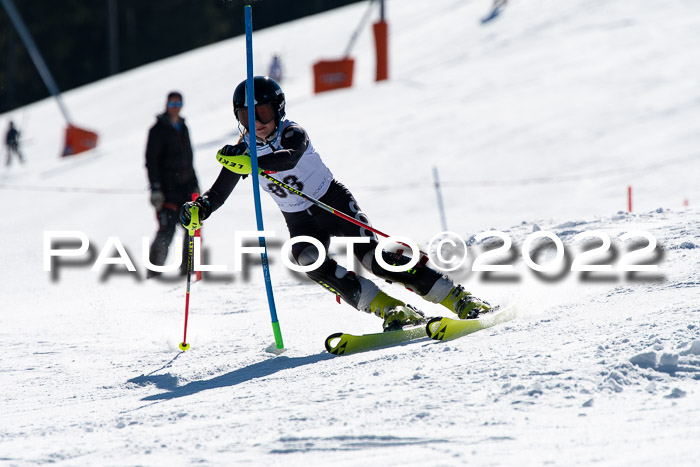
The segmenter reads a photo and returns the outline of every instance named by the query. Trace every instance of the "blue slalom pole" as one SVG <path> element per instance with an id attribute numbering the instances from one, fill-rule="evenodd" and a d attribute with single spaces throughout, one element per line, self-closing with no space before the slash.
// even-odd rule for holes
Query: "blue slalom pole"
<path id="1" fill-rule="evenodd" d="M 249 122 L 248 127 L 249 131 L 251 160 L 254 198 L 258 232 L 264 231 L 260 195 L 259 180 L 257 175 L 258 171 L 255 125 L 255 101 L 254 97 L 252 35 L 252 8 L 249 4 L 244 7 L 245 13 L 246 45 L 247 65 L 247 81 L 246 85 Z M 273 293 L 265 240 L 264 236 L 259 236 L 259 244 L 263 250 L 261 254 L 262 265 L 271 317 L 274 336 L 277 349 L 284 349 L 279 322 L 277 316 Z"/>

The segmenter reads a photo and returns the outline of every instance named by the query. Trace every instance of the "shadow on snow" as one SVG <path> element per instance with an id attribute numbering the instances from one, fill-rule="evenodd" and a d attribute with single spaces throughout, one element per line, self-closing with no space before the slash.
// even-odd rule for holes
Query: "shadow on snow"
<path id="1" fill-rule="evenodd" d="M 281 356 L 259 362 L 207 380 L 194 381 L 181 386 L 177 386 L 177 378 L 169 374 L 163 375 L 148 375 L 135 378 L 128 381 L 141 385 L 154 384 L 159 388 L 168 391 L 160 394 L 156 394 L 143 398 L 144 401 L 167 400 L 192 395 L 207 390 L 218 388 L 234 386 L 255 379 L 268 376 L 283 370 L 292 369 L 330 359 L 336 358 L 332 355 L 324 352 L 319 354 L 302 357 L 289 357 Z"/>

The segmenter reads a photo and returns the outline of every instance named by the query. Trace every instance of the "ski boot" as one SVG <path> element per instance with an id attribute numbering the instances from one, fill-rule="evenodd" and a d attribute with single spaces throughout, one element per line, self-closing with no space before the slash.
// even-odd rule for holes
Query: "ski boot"
<path id="1" fill-rule="evenodd" d="M 383 328 L 385 332 L 403 329 L 402 326 L 422 323 L 424 319 L 423 313 L 399 300 L 389 296 L 380 289 L 377 295 L 370 304 L 370 312 L 384 319 Z"/>
<path id="2" fill-rule="evenodd" d="M 440 304 L 457 314 L 460 319 L 476 319 L 480 314 L 485 313 L 491 310 L 490 304 L 475 297 L 464 289 L 461 285 L 456 285 L 448 294 L 448 295 Z"/>

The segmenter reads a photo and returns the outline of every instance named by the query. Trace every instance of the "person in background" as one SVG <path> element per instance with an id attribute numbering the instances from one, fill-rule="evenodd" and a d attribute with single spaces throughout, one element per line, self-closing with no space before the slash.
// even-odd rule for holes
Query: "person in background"
<path id="1" fill-rule="evenodd" d="M 269 73 L 269 77 L 275 81 L 281 84 L 283 77 L 283 72 L 280 57 L 276 54 L 275 54 L 270 65 Z"/>
<path id="2" fill-rule="evenodd" d="M 481 23 L 484 24 L 489 22 L 493 20 L 499 16 L 507 4 L 509 0 L 493 0 L 491 12 L 485 17 L 481 19 Z"/>
<path id="3" fill-rule="evenodd" d="M 157 116 L 155 124 L 150 128 L 146 151 L 146 165 L 151 193 L 150 201 L 155 210 L 158 223 L 158 230 L 150 248 L 149 257 L 151 264 L 160 266 L 164 265 L 178 223 L 178 208 L 184 203 L 192 199 L 192 194 L 199 192 L 198 181 L 193 164 L 193 152 L 188 128 L 180 114 L 183 106 L 183 98 L 181 92 L 173 91 L 168 94 L 165 111 Z M 180 270 L 183 275 L 187 273 L 186 251 L 187 243 L 183 241 L 183 259 Z M 146 277 L 150 278 L 160 274 L 149 269 Z"/>
<path id="4" fill-rule="evenodd" d="M 6 134 L 6 143 L 7 151 L 6 166 L 10 167 L 12 159 L 12 154 L 15 153 L 20 162 L 20 163 L 24 163 L 24 158 L 19 148 L 19 142 L 20 132 L 16 128 L 13 121 L 10 121 L 8 130 Z"/>

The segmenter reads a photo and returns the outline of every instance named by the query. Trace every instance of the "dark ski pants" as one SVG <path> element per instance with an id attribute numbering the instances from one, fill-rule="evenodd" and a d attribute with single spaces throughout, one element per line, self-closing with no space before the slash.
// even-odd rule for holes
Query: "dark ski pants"
<path id="1" fill-rule="evenodd" d="M 150 248 L 149 257 L 151 263 L 160 266 L 164 265 L 168 254 L 169 248 L 176 231 L 177 226 L 180 225 L 179 218 L 179 207 L 167 202 L 164 207 L 156 213 L 158 224 L 158 230 Z M 187 264 L 188 246 L 187 242 L 183 242 L 182 262 L 180 268 L 181 274 L 185 275 L 187 272 Z M 159 273 L 149 270 L 146 277 L 153 277 L 159 275 Z"/>
<path id="2" fill-rule="evenodd" d="M 12 154 L 15 153 L 20 163 L 24 164 L 24 158 L 21 152 L 20 151 L 18 146 L 8 145 L 7 149 L 6 166 L 10 167 L 12 160 Z"/>

